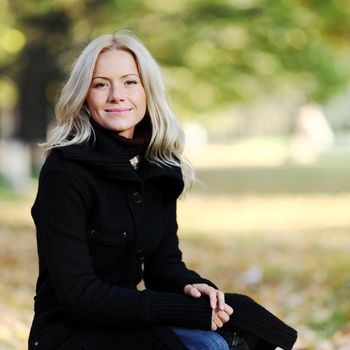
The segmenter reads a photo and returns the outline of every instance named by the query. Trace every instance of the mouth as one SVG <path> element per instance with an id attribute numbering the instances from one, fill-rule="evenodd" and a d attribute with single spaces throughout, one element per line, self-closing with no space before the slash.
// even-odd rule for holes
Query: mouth
<path id="1" fill-rule="evenodd" d="M 108 113 L 121 113 L 128 112 L 132 110 L 132 108 L 112 108 L 108 109 L 106 109 L 104 110 Z"/>
<path id="2" fill-rule="evenodd" d="M 105 112 L 110 116 L 123 116 L 130 112 L 133 109 L 131 108 L 108 108 L 110 109 L 105 109 Z"/>

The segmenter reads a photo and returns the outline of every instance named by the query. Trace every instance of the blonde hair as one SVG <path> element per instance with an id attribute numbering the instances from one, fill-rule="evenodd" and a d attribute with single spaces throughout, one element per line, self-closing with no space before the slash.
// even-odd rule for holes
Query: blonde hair
<path id="1" fill-rule="evenodd" d="M 162 166 L 180 166 L 182 171 L 185 184 L 184 193 L 190 188 L 195 180 L 194 170 L 189 162 L 184 158 L 183 154 L 185 139 L 184 133 L 169 105 L 168 98 L 163 79 L 159 66 L 147 49 L 131 32 L 121 31 L 112 35 L 106 34 L 95 39 L 87 45 L 75 62 L 68 80 L 62 90 L 55 109 L 57 124 L 55 128 L 51 131 L 47 141 L 40 145 L 48 154 L 53 148 L 86 142 L 92 136 L 92 129 L 89 119 L 89 111 L 84 103 L 90 86 L 96 61 L 100 53 L 113 49 L 129 51 L 135 59 L 146 94 L 147 104 L 147 112 L 150 118 L 152 126 L 152 134 L 149 146 L 145 154 L 145 158 Z"/>

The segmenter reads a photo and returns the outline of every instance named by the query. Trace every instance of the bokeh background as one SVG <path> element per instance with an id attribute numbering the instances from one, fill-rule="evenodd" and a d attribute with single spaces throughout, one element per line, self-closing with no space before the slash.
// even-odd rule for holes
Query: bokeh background
<path id="1" fill-rule="evenodd" d="M 178 203 L 181 246 L 188 265 L 214 281 L 224 290 L 248 294 L 299 330 L 299 339 L 295 349 L 350 349 L 350 167 L 350 0 L 111 0 L 0 0 L 0 350 L 25 349 L 29 326 L 33 315 L 33 299 L 37 269 L 35 232 L 30 216 L 30 208 L 35 196 L 38 173 L 44 157 L 36 144 L 45 139 L 47 129 L 54 119 L 53 108 L 57 94 L 75 58 L 87 42 L 98 35 L 126 28 L 135 31 L 161 65 L 174 109 L 186 131 L 188 144 L 186 152 L 196 169 L 200 181 L 192 193 Z"/>

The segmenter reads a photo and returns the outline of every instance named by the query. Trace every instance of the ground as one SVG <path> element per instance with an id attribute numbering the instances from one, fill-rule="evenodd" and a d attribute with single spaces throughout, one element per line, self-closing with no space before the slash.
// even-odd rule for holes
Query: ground
<path id="1" fill-rule="evenodd" d="M 323 162 L 309 166 L 296 166 L 288 164 L 259 164 L 255 167 L 250 164 L 225 164 L 221 167 L 206 167 L 203 159 L 198 158 L 198 175 L 202 181 L 188 197 L 178 203 L 179 234 L 184 258 L 189 266 L 215 282 L 222 290 L 248 294 L 298 330 L 300 336 L 294 349 L 305 350 L 341 350 L 350 349 L 350 242 L 349 238 L 350 226 L 350 184 L 349 180 L 350 171 L 347 167 Z M 0 283 L 0 350 L 21 350 L 26 348 L 26 339 L 33 312 L 33 298 L 37 265 L 34 228 L 30 218 L 30 207 L 34 199 L 36 183 L 35 179 L 26 192 L 17 196 L 0 185 L 0 266 L 2 273 Z M 225 154 L 228 149 L 224 147 L 219 150 L 219 154 Z"/>

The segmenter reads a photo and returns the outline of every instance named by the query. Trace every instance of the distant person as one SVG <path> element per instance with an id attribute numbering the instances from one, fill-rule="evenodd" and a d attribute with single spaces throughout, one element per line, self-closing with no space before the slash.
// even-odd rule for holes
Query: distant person
<path id="1" fill-rule="evenodd" d="M 213 284 L 185 266 L 178 245 L 176 214 L 176 201 L 180 194 L 187 191 L 194 179 L 193 170 L 183 156 L 184 138 L 183 133 L 168 104 L 159 67 L 145 47 L 131 34 L 119 32 L 114 35 L 104 35 L 92 41 L 83 51 L 76 62 L 56 106 L 57 125 L 46 143 L 41 146 L 49 153 L 40 175 L 38 192 L 32 211 L 37 233 L 39 268 L 35 301 L 35 314 L 29 338 L 29 349 L 85 350 L 182 349 L 218 350 L 237 349 L 291 349 L 296 339 L 296 332 L 247 296 L 236 294 L 225 294 Z M 146 289 L 138 291 L 137 287 L 143 279 Z"/>

